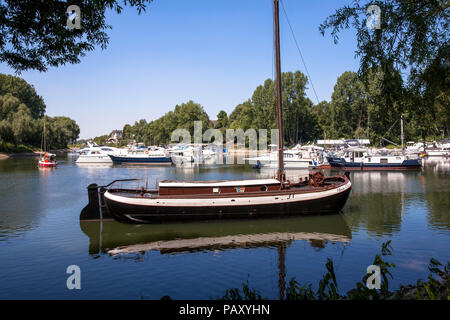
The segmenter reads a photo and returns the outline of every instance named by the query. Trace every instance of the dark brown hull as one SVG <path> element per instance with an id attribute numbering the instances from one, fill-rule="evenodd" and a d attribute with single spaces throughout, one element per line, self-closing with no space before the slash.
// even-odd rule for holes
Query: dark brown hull
<path id="1" fill-rule="evenodd" d="M 187 206 L 183 207 L 157 206 L 134 205 L 120 202 L 105 198 L 106 205 L 111 215 L 117 220 L 130 223 L 159 223 L 171 221 L 180 221 L 199 220 L 237 218 L 282 216 L 305 215 L 316 215 L 335 214 L 340 212 L 344 206 L 351 190 L 351 187 L 344 191 L 334 195 L 319 199 L 301 200 L 295 202 L 267 204 L 261 205 L 221 206 L 206 205 L 201 207 L 191 207 Z"/>

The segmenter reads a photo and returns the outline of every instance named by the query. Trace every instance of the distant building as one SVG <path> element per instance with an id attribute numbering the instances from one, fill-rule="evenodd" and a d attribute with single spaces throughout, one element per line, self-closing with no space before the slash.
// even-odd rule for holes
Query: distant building
<path id="1" fill-rule="evenodd" d="M 215 128 L 217 124 L 217 121 L 219 120 L 210 120 L 210 125 L 211 123 L 212 128 Z"/>
<path id="2" fill-rule="evenodd" d="M 109 136 L 107 142 L 107 143 L 111 143 L 118 144 L 119 141 L 122 137 L 122 130 L 113 130 Z"/>

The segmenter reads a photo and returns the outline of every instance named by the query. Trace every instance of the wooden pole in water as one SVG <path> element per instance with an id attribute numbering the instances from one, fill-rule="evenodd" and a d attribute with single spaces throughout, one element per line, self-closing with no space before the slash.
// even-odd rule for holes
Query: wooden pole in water
<path id="1" fill-rule="evenodd" d="M 277 117 L 278 139 L 278 167 L 277 178 L 280 180 L 282 187 L 285 180 L 284 166 L 283 159 L 283 138 L 282 115 L 282 97 L 281 74 L 280 51 L 279 19 L 279 0 L 274 0 L 274 7 L 275 47 L 276 55 L 275 59 L 276 65 L 276 82 L 277 104 Z"/>

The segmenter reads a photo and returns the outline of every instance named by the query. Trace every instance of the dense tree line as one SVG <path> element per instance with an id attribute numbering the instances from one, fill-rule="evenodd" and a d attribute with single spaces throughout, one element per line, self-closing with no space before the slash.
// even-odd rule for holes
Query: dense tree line
<path id="1" fill-rule="evenodd" d="M 169 111 L 163 116 L 153 121 L 149 122 L 143 119 L 139 120 L 132 125 L 128 124 L 124 126 L 120 144 L 125 145 L 131 141 L 142 142 L 148 145 L 154 145 L 167 144 L 171 142 L 171 134 L 176 129 L 187 129 L 193 138 L 194 132 L 194 121 L 201 121 L 203 132 L 210 128 L 211 128 L 211 123 L 208 115 L 200 104 L 198 104 L 192 101 L 189 101 L 180 105 L 176 105 L 173 111 Z"/>
<path id="2" fill-rule="evenodd" d="M 10 151 L 19 145 L 24 145 L 34 148 L 40 148 L 42 141 L 43 128 L 45 122 L 47 145 L 51 148 L 64 148 L 70 143 L 74 142 L 78 137 L 80 130 L 75 121 L 67 117 L 52 117 L 44 116 L 46 106 L 41 96 L 36 93 L 34 87 L 21 78 L 9 75 L 0 74 L 0 151 Z"/>
<path id="3" fill-rule="evenodd" d="M 287 145 L 310 142 L 327 137 L 327 139 L 342 139 L 367 138 L 377 145 L 386 144 L 382 137 L 400 144 L 400 119 L 403 114 L 405 135 L 406 139 L 418 141 L 425 135 L 429 138 L 434 139 L 448 134 L 448 94 L 444 93 L 438 96 L 437 107 L 425 109 L 418 113 L 417 107 L 407 90 L 399 73 L 394 71 L 388 76 L 379 68 L 369 71 L 363 79 L 357 72 L 347 71 L 338 77 L 330 102 L 324 100 L 315 106 L 306 95 L 307 77 L 299 71 L 282 73 L 283 128 L 284 140 Z M 194 121 L 202 120 L 204 130 L 211 127 L 208 116 L 202 107 L 190 100 L 188 103 L 176 106 L 174 110 L 167 113 L 162 117 L 149 123 L 145 120 L 141 120 L 132 125 L 127 124 L 123 129 L 122 146 L 132 139 L 147 144 L 170 144 L 171 131 L 180 128 L 188 129 L 193 136 Z M 255 89 L 251 98 L 237 106 L 229 115 L 222 110 L 218 113 L 215 127 L 225 133 L 226 129 L 269 129 L 276 128 L 275 83 L 272 79 L 268 79 Z M 386 77 L 390 78 L 389 90 L 385 91 L 386 85 L 382 83 Z M 270 143 L 270 132 L 267 139 Z"/>

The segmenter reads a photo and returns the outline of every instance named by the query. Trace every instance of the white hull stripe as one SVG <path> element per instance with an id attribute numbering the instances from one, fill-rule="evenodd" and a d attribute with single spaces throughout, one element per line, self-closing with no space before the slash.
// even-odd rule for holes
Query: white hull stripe
<path id="1" fill-rule="evenodd" d="M 212 207 L 231 206 L 266 205 L 282 203 L 289 203 L 319 199 L 339 194 L 350 188 L 352 184 L 349 180 L 345 185 L 334 189 L 316 192 L 297 194 L 292 193 L 280 195 L 245 197 L 218 197 L 196 198 L 167 198 L 163 199 L 159 198 L 133 198 L 115 195 L 106 191 L 104 195 L 109 200 L 129 205 L 146 206 L 153 206 L 158 207 L 162 206 L 171 207 L 201 207 L 210 206 Z"/>

